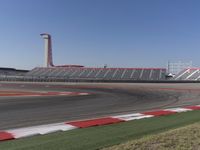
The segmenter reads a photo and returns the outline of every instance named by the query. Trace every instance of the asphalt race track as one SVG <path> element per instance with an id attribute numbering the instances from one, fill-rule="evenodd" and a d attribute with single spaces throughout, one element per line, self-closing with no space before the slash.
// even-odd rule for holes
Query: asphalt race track
<path id="1" fill-rule="evenodd" d="M 123 114 L 133 112 L 141 112 L 158 109 L 183 106 L 200 104 L 200 83 L 191 83 L 183 84 L 185 83 L 175 84 L 159 83 L 155 84 L 149 83 L 87 83 L 65 83 L 61 84 L 51 83 L 8 83 L 0 82 L 0 91 L 16 91 L 35 92 L 39 91 L 50 92 L 87 92 L 91 95 L 77 96 L 27 96 L 0 96 L 0 130 L 31 126 L 75 120 L 101 117 L 111 115 Z"/>

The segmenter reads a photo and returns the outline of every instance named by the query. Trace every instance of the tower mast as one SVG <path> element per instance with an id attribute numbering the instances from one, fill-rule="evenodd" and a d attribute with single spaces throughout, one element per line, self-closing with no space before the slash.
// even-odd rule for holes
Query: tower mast
<path id="1" fill-rule="evenodd" d="M 44 34 L 40 34 L 43 38 L 45 43 L 45 47 L 44 45 L 45 51 L 45 58 L 44 67 L 53 67 L 54 65 L 53 66 L 52 52 L 52 48 L 51 35 L 46 33 L 42 33 Z"/>

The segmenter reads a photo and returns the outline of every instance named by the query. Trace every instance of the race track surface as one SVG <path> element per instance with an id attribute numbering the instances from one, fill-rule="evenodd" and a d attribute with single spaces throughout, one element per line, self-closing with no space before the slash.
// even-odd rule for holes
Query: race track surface
<path id="1" fill-rule="evenodd" d="M 67 121 L 92 118 L 102 117 L 104 116 L 121 114 L 133 112 L 139 112 L 165 108 L 166 108 L 200 104 L 200 83 L 184 84 L 166 84 L 159 83 L 155 84 L 149 83 L 87 83 L 65 83 L 61 84 L 51 83 L 8 83 L 0 82 L 0 91 L 9 91 L 38 92 L 77 92 L 87 92 L 91 95 L 77 96 L 27 96 L 0 96 L 0 130 L 37 125 Z"/>

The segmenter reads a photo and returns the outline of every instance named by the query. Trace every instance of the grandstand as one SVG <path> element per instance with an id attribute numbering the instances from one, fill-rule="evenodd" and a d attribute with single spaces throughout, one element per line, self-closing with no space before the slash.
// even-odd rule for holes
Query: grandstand
<path id="1" fill-rule="evenodd" d="M 183 70 L 173 77 L 172 80 L 185 80 L 192 81 L 196 81 L 200 80 L 200 68 L 187 68 Z"/>
<path id="2" fill-rule="evenodd" d="M 135 82 L 140 81 L 161 81 L 166 80 L 166 69 L 164 68 L 106 68 L 108 67 L 100 68 L 91 68 L 85 67 L 81 65 L 54 65 L 53 61 L 52 50 L 52 46 L 51 35 L 47 33 L 44 33 L 40 35 L 43 37 L 45 45 L 44 44 L 45 56 L 44 67 L 37 67 L 28 72 L 21 75 L 21 74 L 12 73 L 12 71 L 6 72 L 2 75 L 0 70 L 0 80 L 13 81 L 62 81 L 66 82 L 71 81 L 91 81 L 89 82 L 97 81 L 101 82 L 108 81 L 118 81 L 127 82 L 131 81 Z M 13 71 L 15 71 L 16 72 L 17 71 L 13 69 Z"/>
<path id="3" fill-rule="evenodd" d="M 93 81 L 104 82 L 110 81 L 113 82 L 144 82 L 142 81 L 153 82 L 183 82 L 200 81 L 200 68 L 192 68 L 192 62 L 168 62 L 168 69 L 164 68 L 107 68 L 106 66 L 102 68 L 93 68 L 85 67 L 82 65 L 67 65 L 69 64 L 61 65 L 54 65 L 53 61 L 52 50 L 52 46 L 51 35 L 47 33 L 40 34 L 43 37 L 45 45 L 44 44 L 45 56 L 44 67 L 36 67 L 30 71 L 24 70 L 18 70 L 11 68 L 0 68 L 0 81 L 60 81 L 69 82 L 74 81 L 78 82 L 83 81 L 95 82 Z"/>
<path id="4" fill-rule="evenodd" d="M 161 80 L 165 80 L 166 73 L 166 69 L 164 68 L 106 68 L 108 67 L 100 68 L 88 68 L 81 65 L 59 65 L 57 66 L 53 64 L 51 35 L 47 33 L 44 33 L 40 35 L 43 37 L 45 44 L 45 60 L 44 67 L 37 67 L 32 70 L 25 75 L 26 80 L 27 79 L 32 79 L 36 80 L 40 79 L 45 80 L 52 79 L 56 80 L 69 81 L 75 80 L 78 81 L 82 80 L 87 81 L 98 81 L 115 81 L 120 80 L 125 81 L 123 80 L 131 81 L 135 80 L 136 81 L 138 80 L 143 81 L 156 80 L 154 81 Z"/>
<path id="5" fill-rule="evenodd" d="M 0 76 L 21 76 L 25 75 L 28 71 L 29 70 L 19 70 L 12 68 L 0 68 Z"/>
<path id="6" fill-rule="evenodd" d="M 47 68 L 43 67 L 37 67 L 32 70 L 26 74 L 26 77 L 44 78 L 49 79 L 47 78 L 60 79 L 69 79 L 67 80 L 73 79 L 82 80 L 80 79 L 93 80 L 146 80 L 165 80 L 166 69 L 162 68 L 96 68 L 76 67 L 51 67 Z"/>

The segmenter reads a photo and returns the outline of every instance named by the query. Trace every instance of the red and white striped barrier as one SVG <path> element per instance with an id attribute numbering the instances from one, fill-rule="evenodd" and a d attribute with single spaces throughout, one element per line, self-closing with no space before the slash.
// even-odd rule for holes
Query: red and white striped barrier
<path id="1" fill-rule="evenodd" d="M 66 131 L 75 129 L 80 128 L 85 128 L 89 127 L 106 125 L 111 124 L 141 119 L 155 117 L 161 116 L 170 115 L 177 113 L 185 112 L 195 110 L 200 110 L 200 105 L 196 105 L 194 106 L 188 106 L 184 107 L 172 108 L 160 110 L 143 112 L 141 113 L 135 113 L 122 115 L 112 116 L 101 118 L 87 120 L 79 121 L 67 122 L 52 124 L 36 126 L 22 128 L 6 130 L 4 131 L 0 131 L 0 141 L 10 140 L 15 139 L 23 138 L 24 137 L 28 137 L 36 135 L 42 135 L 59 131 Z"/>

